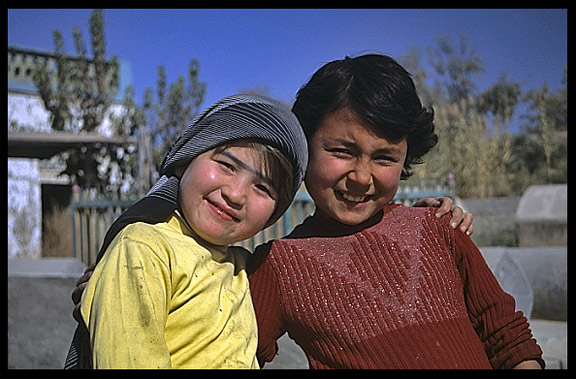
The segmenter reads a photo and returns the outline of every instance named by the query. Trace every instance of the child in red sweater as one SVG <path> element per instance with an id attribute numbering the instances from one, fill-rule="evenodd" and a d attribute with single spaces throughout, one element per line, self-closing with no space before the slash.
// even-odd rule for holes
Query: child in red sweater
<path id="1" fill-rule="evenodd" d="M 307 189 L 316 204 L 316 212 L 286 237 L 257 248 L 251 268 L 250 285 L 258 321 L 259 339 L 258 357 L 262 365 L 275 357 L 277 339 L 287 332 L 304 351 L 312 368 L 540 368 L 544 366 L 541 350 L 532 337 L 527 320 L 521 312 L 516 312 L 514 299 L 501 289 L 478 249 L 464 233 L 449 227 L 447 217 L 437 219 L 430 209 L 391 205 L 400 180 L 410 176 L 412 166 L 438 142 L 433 123 L 433 110 L 422 107 L 409 74 L 391 58 L 378 54 L 331 62 L 321 68 L 299 92 L 293 110 L 303 126 L 309 145 L 309 164 L 305 181 Z"/>

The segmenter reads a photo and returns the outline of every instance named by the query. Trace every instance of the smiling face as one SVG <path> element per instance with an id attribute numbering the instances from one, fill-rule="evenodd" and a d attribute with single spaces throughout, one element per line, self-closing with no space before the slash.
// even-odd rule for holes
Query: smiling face
<path id="1" fill-rule="evenodd" d="M 226 245 L 244 240 L 253 236 L 263 229 L 275 210 L 277 193 L 271 181 L 264 171 L 262 160 L 257 151 L 251 148 L 234 146 L 223 149 L 212 149 L 196 157 L 187 167 L 181 176 L 179 196 L 181 208 L 188 223 L 199 236 L 210 243 L 218 245 Z"/>
<path id="2" fill-rule="evenodd" d="M 315 202 L 319 214 L 327 216 L 347 225 L 357 225 L 371 218 L 393 199 L 397 191 L 407 151 L 407 143 L 405 139 L 398 142 L 392 142 L 374 129 L 364 125 L 346 108 L 327 115 L 309 141 L 309 163 L 305 181 L 307 190 Z"/>

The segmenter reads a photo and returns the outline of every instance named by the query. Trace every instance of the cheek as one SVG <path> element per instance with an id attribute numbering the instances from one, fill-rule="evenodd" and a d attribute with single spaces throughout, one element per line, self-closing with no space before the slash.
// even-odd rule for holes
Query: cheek
<path id="1" fill-rule="evenodd" d="M 204 180 L 213 180 L 217 175 L 216 166 L 205 162 L 199 162 L 199 164 L 194 165 L 190 173 L 194 178 L 204 178 L 201 182 Z"/>
<path id="2" fill-rule="evenodd" d="M 182 176 L 180 181 L 179 198 L 182 206 L 189 209 L 198 205 L 202 197 L 206 195 L 216 187 L 217 177 L 213 171 L 201 165 L 196 164 L 189 166 Z M 198 178 L 202 178 L 202 180 L 198 180 Z"/>
<path id="3" fill-rule="evenodd" d="M 342 162 L 337 159 L 321 159 L 317 158 L 311 160 L 307 170 L 305 180 L 308 190 L 320 189 L 327 186 L 331 186 L 343 176 L 346 171 L 342 164 Z"/>
<path id="4" fill-rule="evenodd" d="M 248 209 L 248 221 L 252 221 L 252 228 L 263 228 L 273 214 L 276 208 L 276 203 L 274 200 L 268 199 L 259 198 L 252 201 Z"/>
<path id="5" fill-rule="evenodd" d="M 381 190 L 389 194 L 393 192 L 395 196 L 398 188 L 402 171 L 402 167 L 397 168 L 390 168 L 382 170 L 378 173 L 376 182 L 378 183 Z"/>
<path id="6" fill-rule="evenodd" d="M 179 199 L 180 205 L 185 213 L 187 213 L 198 206 L 201 200 L 200 189 L 197 187 L 192 185 L 186 176 L 183 176 L 180 182 L 179 193 Z"/>
<path id="7" fill-rule="evenodd" d="M 218 184 L 220 178 L 216 169 L 208 165 L 197 165 L 186 172 L 184 176 L 183 175 L 182 180 L 186 185 L 193 186 L 200 190 L 205 190 Z"/>

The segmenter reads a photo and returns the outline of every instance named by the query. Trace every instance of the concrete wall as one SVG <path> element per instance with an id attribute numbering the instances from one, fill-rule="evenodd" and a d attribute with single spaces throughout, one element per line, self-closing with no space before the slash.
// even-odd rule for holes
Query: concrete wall
<path id="1" fill-rule="evenodd" d="M 567 184 L 560 184 L 556 185 L 532 185 L 525 191 L 518 205 L 515 216 L 518 244 L 520 246 L 536 246 L 567 245 Z"/>
<path id="2" fill-rule="evenodd" d="M 527 316 L 539 319 L 562 321 L 567 321 L 568 278 L 567 247 L 559 247 L 550 246 L 546 247 L 520 248 L 484 247 L 481 250 L 489 266 L 495 274 L 504 290 L 512 294 L 516 299 L 518 308 L 527 312 Z"/>
<path id="3" fill-rule="evenodd" d="M 520 200 L 520 196 L 507 197 L 474 199 L 460 200 L 459 205 L 463 207 L 466 211 L 473 213 L 474 217 L 473 222 L 474 228 L 474 232 L 471 237 L 477 246 L 517 246 L 515 219 L 514 216 Z"/>

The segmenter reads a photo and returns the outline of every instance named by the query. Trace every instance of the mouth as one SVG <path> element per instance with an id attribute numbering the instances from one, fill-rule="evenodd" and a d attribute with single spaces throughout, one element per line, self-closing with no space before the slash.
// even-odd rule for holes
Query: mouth
<path id="1" fill-rule="evenodd" d="M 212 210 L 214 212 L 220 217 L 225 220 L 230 221 L 239 222 L 240 220 L 238 216 L 232 211 L 229 208 L 217 203 L 207 200 L 207 202 L 209 206 Z"/>
<path id="2" fill-rule="evenodd" d="M 352 194 L 339 191 L 335 191 L 338 198 L 340 198 L 348 202 L 355 203 L 363 203 L 367 201 L 370 197 L 370 195 L 354 195 Z"/>

